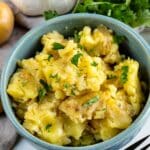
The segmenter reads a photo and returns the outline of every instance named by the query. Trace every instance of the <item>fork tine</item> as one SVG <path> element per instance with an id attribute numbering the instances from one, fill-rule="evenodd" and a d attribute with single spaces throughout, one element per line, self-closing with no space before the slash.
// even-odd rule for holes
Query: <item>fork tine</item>
<path id="1" fill-rule="evenodd" d="M 146 150 L 149 146 L 150 148 L 150 144 L 147 145 L 141 148 L 141 150 Z"/>
<path id="2" fill-rule="evenodd" d="M 141 139 L 135 143 L 125 149 L 126 150 L 131 150 L 136 148 L 141 144 L 148 138 L 149 138 L 150 135 L 147 136 Z"/>

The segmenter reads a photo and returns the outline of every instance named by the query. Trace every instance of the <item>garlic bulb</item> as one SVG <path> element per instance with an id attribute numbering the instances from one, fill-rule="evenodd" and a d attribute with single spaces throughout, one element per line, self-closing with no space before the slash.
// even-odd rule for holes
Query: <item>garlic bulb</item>
<path id="1" fill-rule="evenodd" d="M 35 16 L 43 14 L 43 12 L 48 10 L 55 11 L 59 14 L 63 14 L 68 12 L 72 9 L 76 2 L 76 0 L 10 0 L 11 2 L 19 8 L 21 12 L 27 15 L 31 16 Z"/>

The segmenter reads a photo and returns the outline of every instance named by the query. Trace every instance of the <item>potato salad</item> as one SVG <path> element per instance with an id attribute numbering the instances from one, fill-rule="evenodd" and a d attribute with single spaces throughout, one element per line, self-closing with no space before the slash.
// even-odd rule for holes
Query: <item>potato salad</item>
<path id="1" fill-rule="evenodd" d="M 138 74 L 139 74 L 139 63 L 135 60 L 127 56 L 121 54 L 121 47 L 119 50 L 118 36 L 109 29 L 103 25 L 101 25 L 93 29 L 87 25 L 80 31 L 75 31 L 74 36 L 66 38 L 63 35 L 56 31 L 48 33 L 42 36 L 41 41 L 43 49 L 37 52 L 34 57 L 26 59 L 19 60 L 17 70 L 12 76 L 8 85 L 7 91 L 13 102 L 12 104 L 17 116 L 24 127 L 26 129 L 32 134 L 49 143 L 60 145 L 81 146 L 88 145 L 107 140 L 113 137 L 125 129 L 129 127 L 142 108 L 145 99 Z"/>

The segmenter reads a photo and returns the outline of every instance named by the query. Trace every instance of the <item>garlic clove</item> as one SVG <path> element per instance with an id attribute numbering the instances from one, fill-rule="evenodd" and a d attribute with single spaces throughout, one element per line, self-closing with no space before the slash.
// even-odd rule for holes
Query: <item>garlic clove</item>
<path id="1" fill-rule="evenodd" d="M 43 0 L 45 1 L 41 0 L 9 0 L 15 5 L 19 8 L 21 12 L 27 15 L 32 16 L 42 15 L 44 11 L 50 10 L 54 11 L 54 10 L 59 14 L 63 14 L 68 12 L 72 9 L 76 2 L 76 0 Z"/>
<path id="2" fill-rule="evenodd" d="M 55 1 L 57 0 L 51 0 L 51 9 L 55 11 L 59 14 L 64 14 L 68 12 L 72 9 L 76 2 L 76 0 L 61 0 L 58 2 Z"/>

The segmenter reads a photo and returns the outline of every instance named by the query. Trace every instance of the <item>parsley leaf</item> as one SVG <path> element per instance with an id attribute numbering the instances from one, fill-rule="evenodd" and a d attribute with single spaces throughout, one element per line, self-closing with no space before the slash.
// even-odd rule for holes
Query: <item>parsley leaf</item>
<path id="1" fill-rule="evenodd" d="M 40 88 L 38 92 L 38 99 L 40 100 L 44 98 L 46 96 L 47 92 L 51 91 L 52 90 L 52 86 L 47 84 L 43 79 L 40 79 L 40 82 L 43 87 L 44 88 Z"/>
<path id="2" fill-rule="evenodd" d="M 40 88 L 38 92 L 38 99 L 40 100 L 44 98 L 47 93 L 46 89 L 44 88 Z"/>
<path id="3" fill-rule="evenodd" d="M 84 102 L 83 107 L 88 107 L 92 105 L 98 101 L 99 100 L 99 96 L 95 96 L 93 97 L 85 103 Z"/>
<path id="4" fill-rule="evenodd" d="M 44 80 L 40 79 L 40 83 L 42 84 L 46 91 L 49 91 L 51 88 L 52 87 L 48 85 Z"/>
<path id="5" fill-rule="evenodd" d="M 47 124 L 45 127 L 45 128 L 49 133 L 50 131 L 51 126 L 52 128 L 52 124 Z"/>
<path id="6" fill-rule="evenodd" d="M 72 64 L 76 65 L 77 67 L 79 59 L 82 55 L 81 53 L 78 53 L 74 55 L 71 60 Z"/>
<path id="7" fill-rule="evenodd" d="M 97 64 L 94 60 L 91 64 L 91 65 L 95 67 L 99 64 L 98 63 Z"/>
<path id="8" fill-rule="evenodd" d="M 53 56 L 54 55 L 49 54 L 47 60 L 50 61 L 50 60 Z"/>
<path id="9" fill-rule="evenodd" d="M 60 81 L 60 78 L 57 73 L 55 74 L 50 74 L 50 76 L 48 77 L 55 78 L 57 83 L 58 82 Z"/>
<path id="10" fill-rule="evenodd" d="M 53 45 L 53 49 L 56 50 L 64 49 L 66 47 L 60 43 L 54 42 Z"/>
<path id="11" fill-rule="evenodd" d="M 70 87 L 70 84 L 66 83 L 64 84 L 64 88 L 66 88 L 66 89 Z"/>
<path id="12" fill-rule="evenodd" d="M 47 20 L 48 20 L 57 16 L 58 16 L 57 12 L 56 11 L 52 11 L 48 10 L 50 11 L 45 11 L 43 15 L 46 21 Z"/>
<path id="13" fill-rule="evenodd" d="M 77 30 L 75 30 L 74 35 L 74 41 L 78 43 L 80 42 L 80 40 L 81 36 L 79 34 Z"/>
<path id="14" fill-rule="evenodd" d="M 124 42 L 126 38 L 124 37 L 126 36 L 114 35 L 113 38 L 114 38 L 114 42 L 120 44 Z"/>
<path id="15" fill-rule="evenodd" d="M 128 66 L 122 66 L 121 71 L 121 73 L 120 80 L 122 84 L 125 84 L 127 81 L 128 72 L 129 68 Z"/>
<path id="16" fill-rule="evenodd" d="M 79 13 L 84 12 L 95 13 L 112 17 L 117 19 L 133 27 L 139 26 L 142 25 L 150 26 L 150 9 L 149 0 L 81 0 L 83 1 L 78 0 L 73 10 L 73 13 Z"/>
<path id="17" fill-rule="evenodd" d="M 78 48 L 82 49 L 81 50 L 85 49 L 83 45 L 79 44 L 78 43 Z"/>

